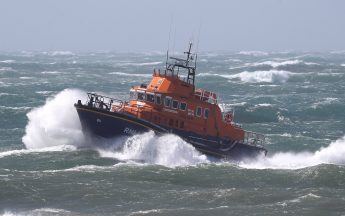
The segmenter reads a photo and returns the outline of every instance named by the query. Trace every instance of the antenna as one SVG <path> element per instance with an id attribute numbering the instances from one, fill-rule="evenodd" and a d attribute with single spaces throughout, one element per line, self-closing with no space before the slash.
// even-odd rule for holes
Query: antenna
<path id="1" fill-rule="evenodd" d="M 198 53 L 198 50 L 200 38 L 200 34 L 202 23 L 200 19 L 199 29 L 198 30 L 197 40 L 196 53 Z"/>
<path id="2" fill-rule="evenodd" d="M 172 24 L 173 20 L 171 19 L 173 19 L 171 15 L 170 27 L 169 30 L 169 35 L 168 39 L 169 37 L 168 42 L 168 49 L 166 50 L 169 50 L 170 46 L 170 40 L 171 32 Z"/>
<path id="3" fill-rule="evenodd" d="M 166 73 L 167 68 L 168 64 L 169 54 L 170 45 L 171 33 L 173 21 L 173 14 L 171 14 L 170 26 L 169 30 L 168 45 L 166 57 L 166 66 L 165 75 Z"/>
<path id="4" fill-rule="evenodd" d="M 173 54 L 174 56 L 175 50 L 175 45 L 176 35 L 176 31 L 177 27 L 175 26 L 174 34 L 173 39 L 174 37 L 173 46 L 173 50 L 172 48 Z"/>

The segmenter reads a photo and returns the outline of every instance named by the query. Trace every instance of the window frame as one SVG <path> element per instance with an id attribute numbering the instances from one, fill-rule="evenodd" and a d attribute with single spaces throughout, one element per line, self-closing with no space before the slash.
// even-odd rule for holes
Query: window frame
<path id="1" fill-rule="evenodd" d="M 157 105 L 161 105 L 162 103 L 162 98 L 161 94 L 155 94 L 155 102 Z M 159 98 L 159 104 L 157 99 L 157 98 Z"/>
<path id="2" fill-rule="evenodd" d="M 180 102 L 179 107 L 180 110 L 185 111 L 187 110 L 187 103 L 185 102 Z M 185 104 L 185 106 L 183 110 L 181 107 L 182 103 L 183 104 Z"/>
<path id="3" fill-rule="evenodd" d="M 203 113 L 202 108 L 203 107 L 197 106 L 195 114 L 197 117 L 201 117 Z M 198 111 L 200 108 L 200 113 L 198 116 Z"/>
<path id="4" fill-rule="evenodd" d="M 155 97 L 154 93 L 148 92 L 146 92 L 146 98 L 145 99 L 147 100 L 144 100 L 151 103 L 155 103 Z M 153 101 L 149 101 L 148 99 L 148 95 L 149 95 L 153 97 Z"/>
<path id="5" fill-rule="evenodd" d="M 178 109 L 179 107 L 179 101 L 177 100 L 172 100 L 172 104 L 171 105 L 172 109 Z M 177 102 L 177 106 L 175 108 L 174 106 L 174 102 Z"/>
<path id="6" fill-rule="evenodd" d="M 137 91 L 137 100 L 140 101 L 146 101 L 146 95 L 145 91 Z M 143 94 L 144 95 L 144 99 L 139 99 L 139 94 Z"/>
<path id="7" fill-rule="evenodd" d="M 210 113 L 210 109 L 208 108 L 204 108 L 204 118 L 207 119 L 209 118 Z M 207 112 L 207 117 L 206 114 L 206 110 Z"/>
<path id="8" fill-rule="evenodd" d="M 132 101 L 135 100 L 133 101 L 138 100 L 138 94 L 136 90 L 130 90 L 130 101 Z"/>
<path id="9" fill-rule="evenodd" d="M 168 96 L 167 95 L 164 99 L 164 106 L 168 108 L 171 108 L 172 101 L 172 97 Z M 170 101 L 168 107 L 167 104 L 167 100 L 169 100 Z"/>

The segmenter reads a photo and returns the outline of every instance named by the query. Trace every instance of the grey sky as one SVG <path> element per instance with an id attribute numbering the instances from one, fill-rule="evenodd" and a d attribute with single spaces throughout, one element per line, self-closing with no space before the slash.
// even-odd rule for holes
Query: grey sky
<path id="1" fill-rule="evenodd" d="M 171 20 L 173 20 L 171 36 L 171 47 L 175 40 L 175 50 L 182 49 L 192 37 L 197 38 L 199 26 L 201 22 L 201 29 L 199 49 L 203 51 L 225 50 L 229 51 L 250 50 L 275 51 L 297 50 L 306 51 L 345 50 L 345 1 L 338 0 L 205 0 L 73 0 L 0 0 L 0 51 L 36 50 L 40 51 L 46 50 L 96 51 L 105 50 L 125 52 L 138 51 L 166 51 Z"/>

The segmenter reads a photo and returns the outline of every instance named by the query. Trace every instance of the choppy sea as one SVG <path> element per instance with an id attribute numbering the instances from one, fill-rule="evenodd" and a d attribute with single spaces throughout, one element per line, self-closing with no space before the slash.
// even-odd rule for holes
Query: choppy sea
<path id="1" fill-rule="evenodd" d="M 235 121 L 241 124 L 245 129 L 266 134 L 268 156 L 236 163 L 212 159 L 196 151 L 193 147 L 176 136 L 168 134 L 157 138 L 152 132 L 111 140 L 102 147 L 97 143 L 89 143 L 84 139 L 76 112 L 73 105 L 78 99 L 86 100 L 86 92 L 92 91 L 123 99 L 127 99 L 130 87 L 150 80 L 153 68 L 164 68 L 165 55 L 160 53 L 74 53 L 66 51 L 34 52 L 0 53 L 0 214 L 5 215 L 345 215 L 345 52 L 327 52 L 321 53 L 295 52 L 269 53 L 262 52 L 216 53 L 200 53 L 196 82 L 198 87 L 218 92 L 222 109 L 235 108 Z"/>

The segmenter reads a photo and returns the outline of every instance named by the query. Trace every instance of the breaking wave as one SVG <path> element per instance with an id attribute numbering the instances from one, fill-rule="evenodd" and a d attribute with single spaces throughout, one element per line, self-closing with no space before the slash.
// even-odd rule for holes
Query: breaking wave
<path id="1" fill-rule="evenodd" d="M 25 130 L 25 134 L 22 140 L 27 149 L 37 149 L 51 146 L 68 145 L 78 145 L 83 140 L 83 136 L 80 123 L 75 109 L 73 105 L 79 99 L 85 98 L 85 93 L 79 90 L 66 89 L 51 98 L 48 98 L 46 102 L 43 106 L 33 109 L 27 114 L 28 120 Z"/>
<path id="2" fill-rule="evenodd" d="M 25 130 L 25 134 L 22 140 L 27 149 L 6 151 L 0 153 L 0 158 L 15 155 L 27 154 L 33 152 L 58 151 L 74 150 L 80 145 L 85 142 L 78 117 L 73 105 L 78 99 L 84 99 L 85 93 L 79 90 L 66 89 L 56 95 L 52 98 L 47 99 L 46 103 L 42 106 L 31 110 L 27 115 L 29 120 Z M 111 147 L 99 149 L 99 142 L 96 148 L 101 157 L 112 157 L 124 162 L 136 162 L 161 165 L 169 167 L 188 166 L 211 162 L 206 156 L 197 151 L 194 147 L 175 135 L 169 134 L 158 136 L 151 132 L 135 135 L 128 138 L 118 138 L 111 141 Z M 345 164 L 345 135 L 344 137 L 329 144 L 330 145 L 315 152 L 281 152 L 247 161 L 241 162 L 238 166 L 251 169 L 296 169 L 323 164 L 336 164 L 341 165 Z M 270 104 L 260 104 L 260 107 L 270 107 Z"/>
<path id="3" fill-rule="evenodd" d="M 252 63 L 246 66 L 259 66 L 266 65 L 270 66 L 274 68 L 282 66 L 291 65 L 295 65 L 303 63 L 303 61 L 299 60 L 289 60 L 281 62 L 273 61 L 266 61 L 262 62 Z"/>
<path id="4" fill-rule="evenodd" d="M 252 67 L 261 66 L 265 66 L 265 65 L 269 66 L 273 68 L 277 68 L 285 66 L 294 65 L 319 65 L 318 63 L 310 62 L 305 62 L 301 60 L 295 59 L 294 60 L 276 61 L 265 61 L 261 62 L 249 63 L 245 64 L 245 66 L 254 66 Z"/>
<path id="5" fill-rule="evenodd" d="M 259 57 L 257 56 L 267 56 L 268 54 L 267 52 L 259 51 L 241 51 L 237 54 L 242 55 L 246 55 Z"/>
<path id="6" fill-rule="evenodd" d="M 246 71 L 236 74 L 227 76 L 229 77 L 227 78 L 237 78 L 244 82 L 257 83 L 263 82 L 276 83 L 283 83 L 287 81 L 292 73 L 287 71 L 275 70 L 271 70 L 267 71 L 258 71 L 250 72 Z"/>
<path id="7" fill-rule="evenodd" d="M 117 66 L 148 66 L 159 65 L 163 63 L 161 61 L 157 61 L 155 62 L 146 62 L 140 63 L 130 62 L 122 63 L 118 63 Z"/>
<path id="8" fill-rule="evenodd" d="M 25 134 L 22 140 L 27 149 L 7 151 L 0 154 L 0 158 L 12 155 L 19 155 L 33 152 L 48 151 L 56 151 L 70 149 L 68 146 L 76 147 L 85 142 L 77 114 L 73 105 L 77 100 L 85 98 L 85 93 L 79 90 L 66 89 L 56 95 L 52 98 L 47 99 L 46 103 L 42 106 L 31 110 L 27 115 L 29 120 L 25 130 Z M 97 143 L 93 145 L 99 152 L 102 157 L 114 157 L 123 161 L 138 161 L 150 164 L 156 164 L 170 167 L 190 165 L 208 162 L 206 156 L 201 154 L 192 146 L 187 143 L 177 136 L 170 134 L 160 136 L 156 136 L 152 131 L 147 133 L 140 134 L 127 138 L 118 138 L 111 140 L 111 149 L 98 149 L 101 143 Z"/>
<path id="9" fill-rule="evenodd" d="M 1 212 L 1 216 L 25 216 L 42 215 L 62 215 L 71 214 L 71 212 L 67 210 L 63 209 L 49 208 L 39 208 L 41 209 L 36 209 L 32 210 L 19 212 L 15 211 L 7 211 L 5 210 L 2 214 Z"/>
<path id="10" fill-rule="evenodd" d="M 235 74 L 227 74 L 207 73 L 201 73 L 197 76 L 205 77 L 203 76 L 217 76 L 222 77 L 228 79 L 239 79 L 243 82 L 254 83 L 260 83 L 264 82 L 269 83 L 283 83 L 287 81 L 293 73 L 288 71 L 278 70 L 270 70 L 268 71 L 258 71 L 250 72 L 246 71 Z"/>
<path id="11" fill-rule="evenodd" d="M 48 55 L 53 56 L 70 56 L 75 55 L 73 52 L 69 51 L 52 51 L 54 52 L 49 52 Z"/>
<path id="12" fill-rule="evenodd" d="M 42 147 L 43 148 L 27 149 L 10 150 L 8 151 L 0 152 L 0 158 L 2 158 L 10 156 L 18 156 L 32 153 L 39 152 L 47 152 L 66 151 L 71 151 L 76 150 L 76 148 L 75 146 L 67 145 L 60 145 L 60 146 Z"/>
<path id="13" fill-rule="evenodd" d="M 152 74 L 144 74 L 132 73 L 116 72 L 111 72 L 107 74 L 109 74 L 122 76 L 137 77 L 152 77 Z"/>
<path id="14" fill-rule="evenodd" d="M 209 162 L 206 156 L 197 151 L 193 146 L 187 143 L 177 136 L 172 134 L 167 134 L 160 136 L 156 136 L 153 131 L 142 134 L 135 135 L 130 137 L 123 142 L 120 139 L 120 143 L 115 140 L 113 147 L 115 151 L 98 149 L 102 157 L 113 157 L 118 159 L 122 161 L 137 161 L 149 164 L 154 164 L 161 165 L 169 167 L 186 166 Z M 121 150 L 118 150 L 120 144 Z"/>
<path id="15" fill-rule="evenodd" d="M 326 147 L 324 147 L 313 153 L 311 152 L 301 152 L 297 153 L 293 152 L 282 152 L 276 153 L 270 156 L 256 158 L 255 160 L 242 162 L 240 164 L 241 167 L 252 169 L 298 169 L 307 167 L 314 166 L 321 164 L 328 164 L 345 165 L 345 136 L 340 139 L 336 140 Z"/>

